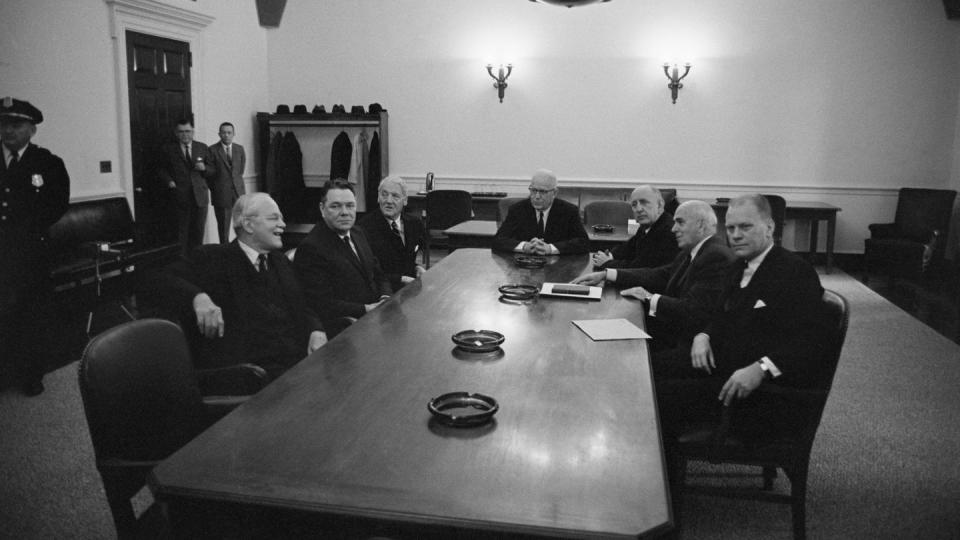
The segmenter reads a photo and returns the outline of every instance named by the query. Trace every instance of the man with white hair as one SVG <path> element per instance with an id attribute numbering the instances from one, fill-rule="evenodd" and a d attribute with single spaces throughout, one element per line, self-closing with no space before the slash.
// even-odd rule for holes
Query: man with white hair
<path id="1" fill-rule="evenodd" d="M 529 189 L 530 197 L 514 204 L 510 207 L 506 218 L 496 233 L 492 246 L 494 250 L 542 255 L 571 254 L 587 253 L 589 249 L 589 238 L 583 226 L 577 206 L 558 198 L 557 177 L 553 172 L 541 168 L 533 175 Z"/>
<path id="2" fill-rule="evenodd" d="M 419 277 L 425 270 L 423 266 L 417 264 L 416 258 L 425 245 L 425 231 L 422 220 L 402 211 L 407 203 L 406 184 L 400 176 L 391 175 L 384 178 L 379 185 L 377 198 L 380 211 L 371 211 L 358 221 L 358 226 L 364 229 L 369 244 L 394 292 L 398 291 L 401 287 Z"/>
<path id="3" fill-rule="evenodd" d="M 711 206 L 703 201 L 691 200 L 681 204 L 674 215 L 672 230 L 681 252 L 671 263 L 653 268 L 630 268 L 608 269 L 576 278 L 575 283 L 597 285 L 609 281 L 624 289 L 620 294 L 642 300 L 647 311 L 647 330 L 653 338 L 650 344 L 654 359 L 654 372 L 659 377 L 669 374 L 675 363 L 679 369 L 688 369 L 690 346 L 694 336 L 704 328 L 710 318 L 719 311 L 719 297 L 735 256 L 721 237 L 716 236 L 717 218 Z M 665 355 L 664 362 L 660 362 L 660 351 L 677 350 L 676 354 Z"/>
<path id="4" fill-rule="evenodd" d="M 303 292 L 289 259 L 280 251 L 285 224 L 277 203 L 265 192 L 241 195 L 233 206 L 231 218 L 237 239 L 228 244 L 211 244 L 200 246 L 191 252 L 185 265 L 178 265 L 173 269 L 179 303 L 192 305 L 201 338 L 201 358 L 197 361 L 204 367 L 252 363 L 262 367 L 274 378 L 324 344 L 327 338 L 319 318 L 306 304 Z"/>

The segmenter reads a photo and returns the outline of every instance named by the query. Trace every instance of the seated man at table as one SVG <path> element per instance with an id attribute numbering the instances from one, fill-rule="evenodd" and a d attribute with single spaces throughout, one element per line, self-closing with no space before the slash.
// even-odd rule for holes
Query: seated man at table
<path id="1" fill-rule="evenodd" d="M 303 292 L 290 262 L 281 251 L 281 236 L 285 225 L 276 202 L 266 193 L 253 193 L 240 196 L 233 207 L 231 218 L 237 239 L 228 244 L 211 244 L 198 246 L 185 259 L 170 268 L 175 294 L 180 305 L 192 304 L 201 337 L 199 365 L 204 368 L 244 363 L 260 365 L 274 378 L 327 342 L 319 317 L 305 304 Z"/>
<path id="2" fill-rule="evenodd" d="M 402 211 L 407 203 L 407 198 L 405 182 L 400 176 L 390 175 L 381 181 L 378 191 L 378 199 L 379 211 L 370 211 L 358 222 L 358 226 L 364 229 L 371 248 L 394 292 L 398 291 L 401 287 L 419 277 L 426 269 L 416 263 L 416 258 L 425 244 L 425 230 L 421 220 Z"/>
<path id="3" fill-rule="evenodd" d="M 801 420 L 794 411 L 769 396 L 759 401 L 753 391 L 765 384 L 804 387 L 815 381 L 821 368 L 815 361 L 821 357 L 823 327 L 818 315 L 823 292 L 817 272 L 803 259 L 773 243 L 774 224 L 767 199 L 758 194 L 736 198 L 731 201 L 726 216 L 726 230 L 730 245 L 739 260 L 728 275 L 720 300 L 721 309 L 694 339 L 687 360 L 687 372 L 680 378 L 657 381 L 657 392 L 666 431 L 685 420 L 718 417 L 721 407 L 737 403 L 737 424 L 733 428 L 747 434 L 776 437 L 794 432 Z"/>
<path id="4" fill-rule="evenodd" d="M 693 200 L 682 203 L 674 214 L 672 230 L 681 252 L 671 263 L 652 268 L 629 268 L 609 269 L 584 275 L 576 279 L 574 283 L 596 285 L 611 282 L 624 289 L 620 294 L 642 300 L 647 308 L 647 330 L 653 339 L 650 343 L 655 376 L 668 376 L 673 365 L 682 362 L 682 368 L 689 364 L 689 350 L 694 335 L 705 327 L 708 321 L 719 309 L 719 296 L 728 273 L 735 259 L 734 253 L 727 247 L 723 238 L 716 236 L 717 217 L 710 205 L 702 201 Z M 686 360 L 677 360 L 685 355 Z"/>
<path id="5" fill-rule="evenodd" d="M 557 179 L 552 171 L 541 169 L 534 173 L 529 189 L 530 195 L 528 199 L 516 203 L 509 208 L 507 216 L 494 237 L 493 250 L 543 255 L 570 254 L 586 253 L 589 249 L 589 238 L 584 228 L 577 206 L 561 199 L 557 199 Z"/>
<path id="6" fill-rule="evenodd" d="M 652 268 L 671 263 L 679 250 L 671 228 L 673 216 L 664 210 L 664 201 L 660 190 L 648 185 L 641 185 L 633 190 L 630 196 L 630 203 L 639 227 L 635 235 L 626 242 L 609 251 L 597 251 L 590 256 L 594 266 L 602 268 Z"/>
<path id="7" fill-rule="evenodd" d="M 294 265 L 304 289 L 308 306 L 316 311 L 325 322 L 346 317 L 356 319 L 379 306 L 392 294 L 390 284 L 384 275 L 362 229 L 354 227 L 356 216 L 356 198 L 351 184 L 346 179 L 338 178 L 326 182 L 321 189 L 320 196 L 321 219 L 297 248 Z"/>

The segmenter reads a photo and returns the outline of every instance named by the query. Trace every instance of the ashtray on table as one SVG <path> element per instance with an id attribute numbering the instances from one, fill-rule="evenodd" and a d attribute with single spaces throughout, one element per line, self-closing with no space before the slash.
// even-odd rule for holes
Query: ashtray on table
<path id="1" fill-rule="evenodd" d="M 538 294 L 539 288 L 533 285 L 521 284 L 506 284 L 499 287 L 498 290 L 501 293 L 502 297 L 511 300 L 529 300 Z"/>
<path id="2" fill-rule="evenodd" d="M 488 352 L 496 350 L 504 341 L 505 337 L 501 334 L 497 332 L 488 330 L 465 330 L 455 334 L 451 337 L 452 341 L 456 344 L 459 349 L 470 352 Z"/>
<path id="3" fill-rule="evenodd" d="M 514 260 L 517 266 L 523 268 L 542 268 L 546 263 L 546 258 L 541 256 L 533 255 L 515 255 Z"/>
<path id="4" fill-rule="evenodd" d="M 596 224 L 592 226 L 593 231 L 599 233 L 612 233 L 615 229 L 615 225 L 605 224 Z"/>
<path id="5" fill-rule="evenodd" d="M 490 421 L 499 408 L 497 401 L 493 398 L 482 394 L 465 392 L 452 392 L 435 397 L 428 402 L 428 410 L 441 423 L 456 427 L 469 427 L 482 425 Z"/>

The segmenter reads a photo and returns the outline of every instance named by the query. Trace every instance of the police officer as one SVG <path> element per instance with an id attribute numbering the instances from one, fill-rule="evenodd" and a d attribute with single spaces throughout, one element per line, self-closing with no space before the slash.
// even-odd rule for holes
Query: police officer
<path id="1" fill-rule="evenodd" d="M 3 159 L 0 171 L 0 363 L 17 378 L 28 397 L 43 393 L 42 379 L 45 366 L 40 351 L 42 322 L 41 308 L 45 304 L 41 300 L 49 292 L 46 244 L 47 231 L 65 212 L 69 203 L 69 177 L 61 158 L 30 142 L 43 118 L 41 111 L 26 101 L 6 97 L 0 100 L 0 139 Z"/>

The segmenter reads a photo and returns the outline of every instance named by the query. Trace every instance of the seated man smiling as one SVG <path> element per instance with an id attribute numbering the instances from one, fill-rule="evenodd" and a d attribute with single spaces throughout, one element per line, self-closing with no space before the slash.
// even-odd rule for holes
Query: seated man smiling
<path id="1" fill-rule="evenodd" d="M 201 358 L 196 359 L 201 368 L 245 363 L 257 364 L 275 377 L 324 344 L 327 338 L 319 318 L 304 302 L 304 295 L 290 262 L 280 250 L 282 243 L 280 237 L 286 225 L 275 201 L 265 193 L 242 195 L 234 205 L 231 217 L 237 238 L 229 244 L 208 244 L 195 248 L 185 261 L 174 266 L 171 270 L 179 303 L 192 305 L 201 336 Z"/>

